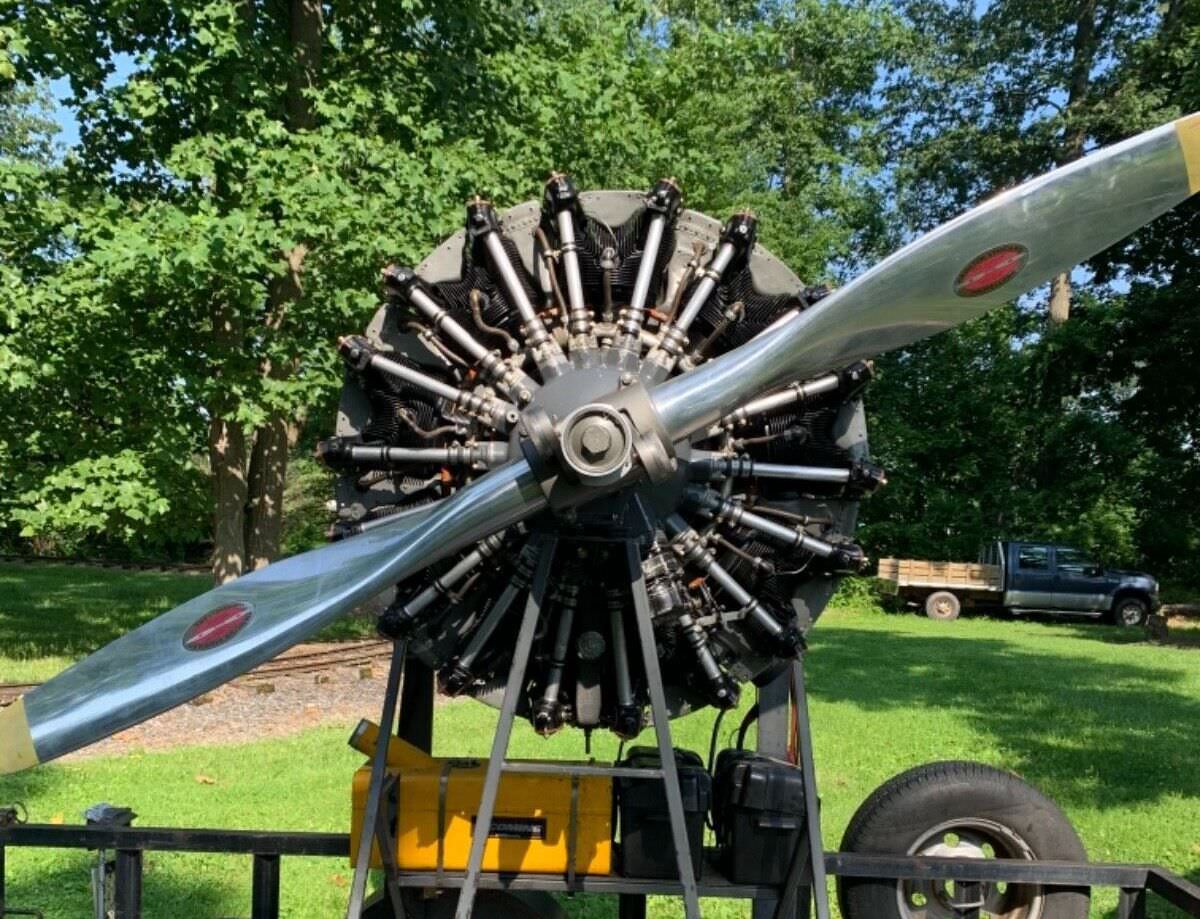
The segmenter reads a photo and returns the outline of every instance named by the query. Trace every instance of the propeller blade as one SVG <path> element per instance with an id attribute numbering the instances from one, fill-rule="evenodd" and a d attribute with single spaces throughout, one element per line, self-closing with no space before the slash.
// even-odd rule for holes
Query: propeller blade
<path id="1" fill-rule="evenodd" d="M 653 391 L 654 404 L 667 431 L 675 440 L 714 422 L 746 401 L 787 381 L 810 377 L 914 342 L 967 321 L 1066 272 L 1200 191 L 1200 114 L 1194 114 L 1105 149 L 999 195 L 906 246 L 819 303 L 738 348 L 690 372 L 665 382 Z"/>
<path id="2" fill-rule="evenodd" d="M 166 613 L 104 647 L 0 711 L 0 774 L 21 770 L 85 746 L 202 694 L 270 659 L 395 582 L 542 509 L 546 499 L 528 464 L 523 459 L 496 470 L 433 507 L 336 543 L 283 560 L 221 586 Z"/>

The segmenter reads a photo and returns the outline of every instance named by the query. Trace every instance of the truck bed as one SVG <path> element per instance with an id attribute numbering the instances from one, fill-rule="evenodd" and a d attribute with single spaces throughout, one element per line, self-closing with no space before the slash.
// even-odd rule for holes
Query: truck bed
<path id="1" fill-rule="evenodd" d="M 974 563 L 887 558 L 881 558 L 878 563 L 878 578 L 895 583 L 897 588 L 914 587 L 936 589 L 986 591 L 999 593 L 1003 591 L 1003 577 L 1001 566 Z"/>

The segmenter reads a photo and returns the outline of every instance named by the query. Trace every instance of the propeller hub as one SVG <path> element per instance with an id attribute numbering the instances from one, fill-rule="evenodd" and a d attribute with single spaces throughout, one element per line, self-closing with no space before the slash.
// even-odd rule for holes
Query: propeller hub
<path id="1" fill-rule="evenodd" d="M 612 407 L 604 404 L 593 403 L 579 407 L 564 420 L 559 437 L 559 451 L 563 463 L 581 483 L 594 486 L 608 485 L 618 481 L 629 473 L 633 465 L 632 454 L 634 434 L 628 419 Z"/>

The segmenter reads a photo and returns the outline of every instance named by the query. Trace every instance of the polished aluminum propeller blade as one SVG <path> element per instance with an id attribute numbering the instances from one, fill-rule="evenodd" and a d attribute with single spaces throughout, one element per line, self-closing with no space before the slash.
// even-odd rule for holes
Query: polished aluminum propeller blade
<path id="1" fill-rule="evenodd" d="M 908 245 L 844 287 L 787 322 L 691 372 L 664 382 L 652 394 L 664 427 L 675 439 L 711 424 L 759 394 L 788 381 L 808 377 L 909 344 L 969 320 L 1048 281 L 1107 248 L 1200 191 L 1200 114 L 1194 114 L 1100 151 L 1001 194 Z"/>
<path id="2" fill-rule="evenodd" d="M 1107 247 L 1200 190 L 1200 116 L 1192 116 L 1101 152 L 999 196 L 910 245 L 814 307 L 778 323 L 742 347 L 656 388 L 651 395 L 666 432 L 675 440 L 708 426 L 766 389 L 907 344 L 967 320 L 1038 285 Z M 436 561 L 544 509 L 547 501 L 528 462 L 519 459 L 489 473 L 429 510 L 418 511 L 338 543 L 277 563 L 188 602 L 105 647 L 0 712 L 0 773 L 15 771 L 63 755 L 197 696 L 275 656 L 367 598 Z M 572 500 L 588 500 L 586 488 Z"/>
<path id="3" fill-rule="evenodd" d="M 527 463 L 520 460 L 488 474 L 446 500 L 351 538 L 278 562 L 208 592 L 164 614 L 115 641 L 35 689 L 0 712 L 0 774 L 27 768 L 80 748 L 191 699 L 276 656 L 363 601 L 430 564 L 542 509 L 546 500 Z"/>

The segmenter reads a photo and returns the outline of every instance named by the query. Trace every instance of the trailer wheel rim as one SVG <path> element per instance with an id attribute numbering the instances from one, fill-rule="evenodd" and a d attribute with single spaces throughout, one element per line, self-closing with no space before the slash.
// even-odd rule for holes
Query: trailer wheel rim
<path id="1" fill-rule="evenodd" d="M 907 855 L 927 857 L 945 857 L 982 859 L 997 858 L 1036 860 L 1036 855 L 1028 843 L 1010 827 L 984 818 L 960 818 L 941 823 L 925 832 L 908 850 Z M 905 919 L 954 919 L 963 913 L 954 909 L 955 889 L 953 882 L 921 880 L 901 880 L 897 885 L 899 915 Z M 983 897 L 980 915 L 994 919 L 1042 919 L 1045 901 L 1040 885 L 985 883 L 980 886 Z"/>

